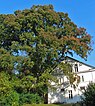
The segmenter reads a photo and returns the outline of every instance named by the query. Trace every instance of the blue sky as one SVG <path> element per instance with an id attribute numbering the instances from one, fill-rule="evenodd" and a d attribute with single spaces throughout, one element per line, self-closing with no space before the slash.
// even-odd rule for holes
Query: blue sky
<path id="1" fill-rule="evenodd" d="M 88 33 L 92 36 L 93 36 L 93 39 L 92 39 L 95 43 L 95 12 L 94 14 L 95 8 L 95 0 L 1 0 L 0 3 L 0 14 L 8 14 L 12 13 L 16 10 L 21 10 L 32 7 L 34 5 L 45 5 L 52 4 L 54 7 L 55 11 L 59 11 L 63 12 L 68 13 L 70 18 L 71 18 L 73 22 L 79 26 L 84 27 L 86 28 Z M 87 61 L 85 61 L 79 57 L 75 55 L 74 58 L 78 59 L 79 60 L 88 64 L 95 66 L 95 44 L 92 45 L 92 46 L 94 50 L 92 52 L 88 57 Z"/>

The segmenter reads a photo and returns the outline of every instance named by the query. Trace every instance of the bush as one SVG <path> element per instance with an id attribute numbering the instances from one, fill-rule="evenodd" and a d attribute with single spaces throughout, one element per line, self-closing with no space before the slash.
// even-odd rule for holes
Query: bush
<path id="1" fill-rule="evenodd" d="M 84 97 L 82 97 L 83 104 L 87 106 L 95 106 L 95 83 L 90 83 L 84 93 L 83 92 Z"/>
<path id="2" fill-rule="evenodd" d="M 22 104 L 31 104 L 36 103 L 37 104 L 42 102 L 42 101 L 41 97 L 37 94 L 32 94 L 28 93 L 26 94 L 21 94 L 20 97 L 20 101 L 19 99 L 21 105 Z"/>
<path id="3" fill-rule="evenodd" d="M 1 95 L 0 98 L 0 106 L 19 106 L 19 94 L 16 92 L 13 91 L 8 94 L 6 95 Z"/>
<path id="4" fill-rule="evenodd" d="M 29 94 L 31 93 L 23 94 L 18 94 L 17 92 L 13 91 L 8 94 L 6 95 L 0 95 L 0 106 L 20 106 L 24 104 L 35 104 L 33 103 L 37 104 L 42 103 L 42 100 L 38 94 Z"/>

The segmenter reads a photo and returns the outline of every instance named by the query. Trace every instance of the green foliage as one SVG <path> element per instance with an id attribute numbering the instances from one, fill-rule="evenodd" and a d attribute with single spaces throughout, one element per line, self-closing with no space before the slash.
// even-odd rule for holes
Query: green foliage
<path id="1" fill-rule="evenodd" d="M 19 102 L 18 104 L 19 100 L 19 94 L 15 91 L 14 90 L 14 84 L 16 81 L 17 80 L 14 81 L 10 76 L 8 73 L 2 71 L 1 73 L 0 71 L 0 106 L 19 106 Z"/>
<path id="2" fill-rule="evenodd" d="M 4 96 L 5 95 L 1 95 L 0 97 L 0 106 L 19 106 L 19 94 L 16 92 L 14 91 L 12 91 L 8 93 Z"/>
<path id="3" fill-rule="evenodd" d="M 32 94 L 26 93 L 28 94 L 21 94 L 20 97 L 20 101 L 19 99 L 20 104 L 35 104 L 33 103 L 37 104 L 42 103 L 41 97 L 37 94 Z"/>
<path id="4" fill-rule="evenodd" d="M 1 95 L 6 95 L 11 91 L 13 86 L 11 82 L 9 80 L 10 76 L 6 73 L 4 72 L 0 72 L 0 95 L 3 96 Z"/>
<path id="5" fill-rule="evenodd" d="M 83 103 L 87 106 L 94 106 L 95 104 L 95 83 L 90 83 L 84 93 L 83 92 L 84 97 L 82 97 L 82 99 Z"/>

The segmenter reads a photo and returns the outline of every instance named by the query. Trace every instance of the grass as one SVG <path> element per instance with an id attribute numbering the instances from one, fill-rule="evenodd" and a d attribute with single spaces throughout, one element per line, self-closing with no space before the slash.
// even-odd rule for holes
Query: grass
<path id="1" fill-rule="evenodd" d="M 35 104 L 29 105 L 27 104 L 22 106 L 72 106 L 72 104 Z"/>
<path id="2" fill-rule="evenodd" d="M 23 106 L 61 106 L 61 105 L 49 104 L 34 104 L 30 105 L 27 104 Z"/>
<path id="3" fill-rule="evenodd" d="M 24 106 L 58 106 L 58 105 L 52 105 L 52 104 L 50 104 L 48 105 L 48 104 L 32 104 L 32 105 L 24 105 Z M 60 105 L 59 105 L 60 106 Z"/>
<path id="4" fill-rule="evenodd" d="M 23 106 L 57 106 L 59 105 L 49 104 L 34 104 L 30 105 L 27 104 Z M 61 106 L 60 104 L 59 106 Z"/>

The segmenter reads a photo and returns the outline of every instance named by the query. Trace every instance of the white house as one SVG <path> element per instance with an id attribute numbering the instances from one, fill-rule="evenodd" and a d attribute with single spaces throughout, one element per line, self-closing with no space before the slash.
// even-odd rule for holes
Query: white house
<path id="1" fill-rule="evenodd" d="M 58 69 L 58 73 L 56 73 L 56 77 L 59 81 L 59 87 L 58 85 L 56 90 L 48 89 L 48 101 L 49 105 L 51 103 L 75 103 L 81 101 L 82 92 L 83 92 L 85 88 L 86 90 L 87 85 L 92 82 L 95 82 L 95 67 L 89 65 L 79 61 L 70 57 L 67 57 L 65 61 L 66 62 L 70 62 L 68 63 L 72 65 L 72 70 L 75 74 L 79 76 L 80 80 L 81 81 L 77 84 L 76 82 L 77 85 L 75 89 L 73 85 L 70 85 L 69 81 L 65 75 L 64 77 L 64 74 L 59 70 Z M 54 82 L 51 83 L 52 86 L 56 86 Z"/>

